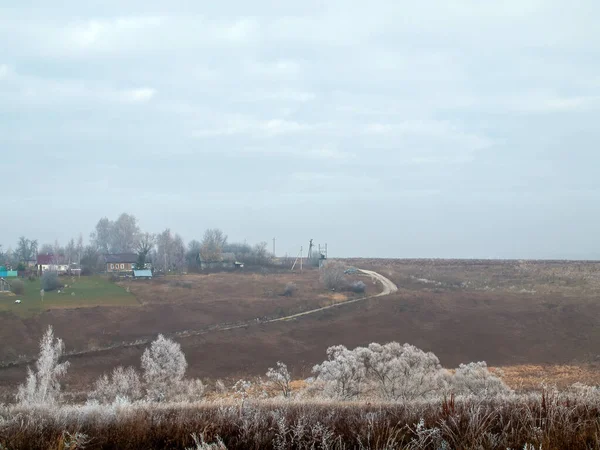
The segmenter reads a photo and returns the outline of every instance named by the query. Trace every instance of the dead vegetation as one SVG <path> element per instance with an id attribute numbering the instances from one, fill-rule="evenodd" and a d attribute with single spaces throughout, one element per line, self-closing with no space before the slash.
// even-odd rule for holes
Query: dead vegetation
<path id="1" fill-rule="evenodd" d="M 182 449 L 186 448 L 267 449 L 439 449 L 443 448 L 536 449 L 586 449 L 599 447 L 600 410 L 596 398 L 547 392 L 541 394 L 485 400 L 471 398 L 459 399 L 449 398 L 426 402 L 393 403 L 356 403 L 283 400 L 179 404 L 129 405 L 125 404 L 68 406 L 56 408 L 1 407 L 0 412 L 0 444 L 5 448 L 46 449 L 50 448 L 123 449 Z M 194 447 L 195 441 L 207 443 L 205 447 Z M 222 446 L 208 447 L 208 443 L 222 442 Z"/>

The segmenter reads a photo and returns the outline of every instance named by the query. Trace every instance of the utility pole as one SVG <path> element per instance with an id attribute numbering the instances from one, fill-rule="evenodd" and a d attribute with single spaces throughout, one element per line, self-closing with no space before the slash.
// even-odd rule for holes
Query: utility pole
<path id="1" fill-rule="evenodd" d="M 273 241 L 273 255 L 275 258 L 276 245 L 275 247 L 276 239 L 274 236 Z"/>
<path id="2" fill-rule="evenodd" d="M 303 258 L 302 254 L 303 250 L 303 248 L 301 245 L 300 254 L 300 269 L 301 273 L 303 269 Z"/>

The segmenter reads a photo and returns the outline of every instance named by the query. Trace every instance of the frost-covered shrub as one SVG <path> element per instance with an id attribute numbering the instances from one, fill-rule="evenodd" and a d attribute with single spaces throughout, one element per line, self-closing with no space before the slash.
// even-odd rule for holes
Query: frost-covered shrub
<path id="1" fill-rule="evenodd" d="M 394 342 L 383 345 L 373 343 L 366 347 L 358 347 L 352 351 L 343 346 L 330 347 L 327 351 L 328 360 L 312 368 L 318 380 L 325 383 L 324 392 L 328 396 L 339 399 L 351 399 L 368 393 L 385 400 L 404 401 L 425 397 L 440 391 L 444 384 L 444 372 L 437 357 L 432 352 L 425 352 L 408 344 L 401 345 Z"/>
<path id="2" fill-rule="evenodd" d="M 567 391 L 568 395 L 584 400 L 598 402 L 600 402 L 600 386 L 591 386 L 578 382 L 571 385 Z"/>
<path id="3" fill-rule="evenodd" d="M 223 394 L 227 392 L 227 388 L 222 380 L 221 381 L 220 379 L 216 381 L 215 386 L 215 391 L 221 394 Z"/>
<path id="4" fill-rule="evenodd" d="M 197 402 L 201 400 L 204 394 L 205 387 L 200 379 L 183 379 L 174 385 L 169 396 L 168 400 L 174 402 L 179 402 L 183 403 L 188 402 Z"/>
<path id="5" fill-rule="evenodd" d="M 356 349 L 365 367 L 369 380 L 375 385 L 380 397 L 384 399 L 396 401 L 401 400 L 406 401 L 425 397 L 440 390 L 443 384 L 443 370 L 437 357 L 432 352 L 425 352 L 412 345 L 407 344 L 401 345 L 395 342 L 382 345 L 373 342 L 365 349 Z"/>
<path id="6" fill-rule="evenodd" d="M 313 371 L 319 380 L 325 382 L 324 390 L 324 394 L 330 397 L 343 400 L 347 400 L 355 398 L 361 394 L 366 375 L 365 367 L 361 360 L 358 356 L 357 352 L 349 350 L 343 345 L 328 347 L 327 354 L 328 359 L 322 363 L 313 367 Z"/>
<path id="7" fill-rule="evenodd" d="M 54 404 L 59 400 L 60 392 L 60 379 L 66 374 L 69 364 L 68 362 L 58 363 L 64 351 L 64 344 L 62 340 L 58 338 L 54 338 L 53 330 L 50 325 L 40 341 L 40 352 L 38 360 L 36 362 L 36 370 L 34 373 L 29 367 L 26 382 L 18 387 L 17 400 L 20 404 L 27 405 L 43 405 Z"/>
<path id="8" fill-rule="evenodd" d="M 278 388 L 282 392 L 283 396 L 287 398 L 290 394 L 290 390 L 291 376 L 288 370 L 286 365 L 282 362 L 277 362 L 276 368 L 269 368 L 266 374 L 268 380 Z"/>
<path id="9" fill-rule="evenodd" d="M 183 378 L 187 367 L 185 356 L 181 350 L 180 344 L 169 339 L 160 334 L 156 340 L 151 343 L 150 348 L 146 349 L 142 355 L 141 364 L 143 371 L 143 378 L 146 383 L 147 394 L 149 399 L 155 401 L 159 401 L 168 400 L 170 394 L 177 390 L 179 384 Z"/>
<path id="10" fill-rule="evenodd" d="M 460 364 L 451 378 L 451 388 L 454 393 L 461 395 L 474 395 L 480 397 L 503 395 L 511 393 L 511 389 L 496 375 L 489 371 L 486 362 L 472 362 L 468 364 Z"/>
<path id="11" fill-rule="evenodd" d="M 50 291 L 58 289 L 62 287 L 62 285 L 59 280 L 57 272 L 47 271 L 42 275 L 41 282 L 42 289 L 46 291 Z"/>
<path id="12" fill-rule="evenodd" d="M 88 395 L 89 399 L 108 404 L 115 402 L 116 398 L 127 399 L 130 401 L 135 401 L 141 399 L 143 395 L 142 388 L 142 384 L 139 376 L 133 367 L 124 368 L 120 366 L 114 369 L 110 377 L 105 374 L 97 380 L 94 386 L 94 390 Z"/>

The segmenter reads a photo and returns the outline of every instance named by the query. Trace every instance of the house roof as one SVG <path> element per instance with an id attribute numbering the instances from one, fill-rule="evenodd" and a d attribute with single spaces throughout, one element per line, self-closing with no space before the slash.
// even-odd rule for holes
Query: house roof
<path id="1" fill-rule="evenodd" d="M 134 276 L 137 277 L 152 277 L 152 272 L 149 270 L 145 269 L 143 270 L 134 270 Z"/>
<path id="2" fill-rule="evenodd" d="M 47 265 L 52 264 L 54 256 L 53 254 L 41 254 L 37 256 L 37 260 L 36 260 L 38 265 Z"/>
<path id="3" fill-rule="evenodd" d="M 122 253 L 118 254 L 107 254 L 103 255 L 106 263 L 133 263 L 137 262 L 138 256 L 133 253 Z"/>

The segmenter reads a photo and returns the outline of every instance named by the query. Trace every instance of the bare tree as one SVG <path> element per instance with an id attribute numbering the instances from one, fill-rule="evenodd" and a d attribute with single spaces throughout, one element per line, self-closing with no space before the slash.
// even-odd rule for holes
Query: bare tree
<path id="1" fill-rule="evenodd" d="M 146 264 L 147 257 L 154 245 L 156 239 L 154 235 L 146 232 L 141 234 L 137 245 L 138 259 L 136 265 L 138 269 L 144 269 Z"/>
<path id="2" fill-rule="evenodd" d="M 202 260 L 207 261 L 218 261 L 222 258 L 223 249 L 227 242 L 227 236 L 219 229 L 206 229 L 202 242 L 200 253 Z"/>
<path id="3" fill-rule="evenodd" d="M 185 267 L 185 246 L 182 238 L 178 233 L 174 237 L 173 241 L 171 259 L 171 265 L 174 271 L 182 271 Z"/>
<path id="4" fill-rule="evenodd" d="M 90 236 L 92 242 L 98 249 L 102 253 L 123 253 L 134 252 L 137 246 L 140 235 L 140 230 L 135 216 L 123 212 L 114 223 L 105 217 L 99 220 L 94 231 Z"/>
<path id="5" fill-rule="evenodd" d="M 199 241 L 193 240 L 188 243 L 188 247 L 185 256 L 186 261 L 188 269 L 191 271 L 199 267 L 199 261 L 200 253 L 202 245 Z"/>
<path id="6" fill-rule="evenodd" d="M 183 239 L 177 234 L 173 236 L 170 229 L 166 229 L 156 237 L 156 252 L 154 255 L 153 262 L 154 266 L 166 272 L 171 271 L 181 271 L 185 266 L 185 247 L 183 243 Z"/>
<path id="7" fill-rule="evenodd" d="M 95 231 L 91 233 L 90 238 L 91 242 L 96 246 L 100 253 L 109 253 L 111 246 L 111 236 L 113 224 L 108 218 L 104 217 L 99 220 L 95 228 Z"/>
<path id="8" fill-rule="evenodd" d="M 65 248 L 65 257 L 69 264 L 77 260 L 77 254 L 76 250 L 75 241 L 72 237 L 68 243 Z"/>
<path id="9" fill-rule="evenodd" d="M 18 261 L 26 261 L 34 259 L 36 257 L 38 244 L 37 240 L 30 240 L 21 235 L 18 241 L 16 250 L 15 251 L 15 256 Z"/>
<path id="10" fill-rule="evenodd" d="M 321 280 L 327 289 L 336 290 L 340 290 L 346 286 L 347 282 L 344 272 L 345 266 L 341 263 L 334 261 L 329 261 L 320 269 L 321 273 Z"/>
<path id="11" fill-rule="evenodd" d="M 266 374 L 268 380 L 276 386 L 280 390 L 285 398 L 290 397 L 291 389 L 290 385 L 291 381 L 291 376 L 288 370 L 286 365 L 282 362 L 278 361 L 276 367 L 277 368 L 269 368 Z"/>
<path id="12" fill-rule="evenodd" d="M 83 254 L 84 249 L 83 238 L 82 234 L 80 232 L 76 246 L 77 260 L 78 263 L 81 267 L 81 261 Z"/>
<path id="13" fill-rule="evenodd" d="M 64 345 L 62 340 L 58 338 L 54 338 L 53 330 L 50 325 L 40 342 L 40 352 L 39 357 L 36 363 L 36 370 L 35 372 L 28 368 L 28 373 L 26 383 L 19 386 L 17 396 L 17 401 L 22 404 L 52 404 L 58 401 L 60 393 L 60 379 L 65 375 L 69 365 L 68 362 L 58 363 L 64 351 Z"/>
<path id="14" fill-rule="evenodd" d="M 95 245 L 89 245 L 84 248 L 80 262 L 82 273 L 97 273 L 103 271 L 103 264 L 101 260 L 101 255 L 98 249 Z"/>
<path id="15" fill-rule="evenodd" d="M 43 244 L 39 250 L 39 254 L 45 255 L 52 254 L 54 251 L 54 246 L 51 244 L 46 244 Z"/>
<path id="16" fill-rule="evenodd" d="M 138 244 L 140 234 L 140 230 L 135 216 L 123 212 L 113 224 L 111 232 L 111 253 L 125 253 L 134 252 Z"/>

